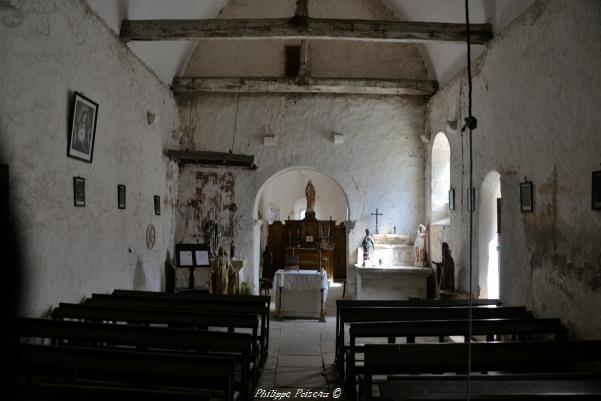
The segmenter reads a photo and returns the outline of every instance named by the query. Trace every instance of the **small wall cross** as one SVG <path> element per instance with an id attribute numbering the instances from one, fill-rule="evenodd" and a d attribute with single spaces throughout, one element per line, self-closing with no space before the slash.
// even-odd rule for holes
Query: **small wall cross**
<path id="1" fill-rule="evenodd" d="M 379 234 L 378 227 L 378 216 L 382 216 L 384 214 L 380 213 L 379 214 L 379 209 L 377 208 L 375 213 L 372 213 L 370 214 L 376 216 L 376 223 L 375 234 Z"/>

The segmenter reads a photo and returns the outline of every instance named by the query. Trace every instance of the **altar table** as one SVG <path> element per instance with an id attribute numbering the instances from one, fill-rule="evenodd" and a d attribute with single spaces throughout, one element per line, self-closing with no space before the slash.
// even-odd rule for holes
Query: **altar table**
<path id="1" fill-rule="evenodd" d="M 281 319 L 285 316 L 292 317 L 319 317 L 320 321 L 325 321 L 325 304 L 329 287 L 327 275 L 325 271 L 309 270 L 286 270 L 280 269 L 275 272 L 273 282 L 277 318 Z"/>

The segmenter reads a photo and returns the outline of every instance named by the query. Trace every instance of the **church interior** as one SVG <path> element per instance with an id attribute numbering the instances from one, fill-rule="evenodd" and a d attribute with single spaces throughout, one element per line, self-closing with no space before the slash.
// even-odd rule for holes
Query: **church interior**
<path id="1" fill-rule="evenodd" d="M 601 4 L 598 0 L 209 0 L 0 0 L 0 164 L 1 244 L 6 276 L 3 300 L 10 321 L 2 345 L 15 370 L 5 378 L 20 400 L 90 399 L 235 400 L 302 398 L 366 400 L 443 400 L 594 399 L 601 396 L 601 117 Z"/>

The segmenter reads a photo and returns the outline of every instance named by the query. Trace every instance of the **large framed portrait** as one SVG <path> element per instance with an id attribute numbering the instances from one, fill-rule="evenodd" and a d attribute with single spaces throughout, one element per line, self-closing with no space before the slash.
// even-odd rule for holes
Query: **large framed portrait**
<path id="1" fill-rule="evenodd" d="M 601 210 L 601 170 L 592 173 L 592 210 Z"/>
<path id="2" fill-rule="evenodd" d="M 533 201 L 533 185 L 531 181 L 525 181 L 522 183 L 520 183 L 520 206 L 521 212 L 533 212 L 534 208 Z"/>
<path id="3" fill-rule="evenodd" d="M 79 93 L 75 91 L 74 105 L 72 115 L 72 122 L 68 150 L 68 156 L 90 163 L 92 162 L 93 152 L 95 137 L 98 108 L 98 104 Z"/>

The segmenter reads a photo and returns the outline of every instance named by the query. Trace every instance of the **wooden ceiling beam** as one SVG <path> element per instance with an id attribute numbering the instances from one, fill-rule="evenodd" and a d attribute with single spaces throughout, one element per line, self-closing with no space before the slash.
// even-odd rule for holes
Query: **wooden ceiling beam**
<path id="1" fill-rule="evenodd" d="M 307 39 L 373 41 L 417 43 L 426 42 L 465 42 L 466 36 L 465 24 L 455 23 L 416 22 L 328 19 L 320 19 L 301 16 L 290 18 L 268 19 L 216 19 L 194 20 L 123 20 L 120 36 L 125 41 L 146 41 L 204 39 Z M 472 44 L 484 44 L 493 38 L 491 24 L 472 24 L 470 29 Z"/>
<path id="2" fill-rule="evenodd" d="M 421 96 L 431 97 L 438 89 L 437 81 L 417 80 L 387 80 L 356 78 L 313 78 L 305 77 L 302 82 L 293 78 L 266 78 L 262 77 L 230 78 L 180 77 L 175 77 L 171 88 L 175 94 L 180 96 L 201 93 L 314 93 L 347 94 L 386 95 Z"/>

